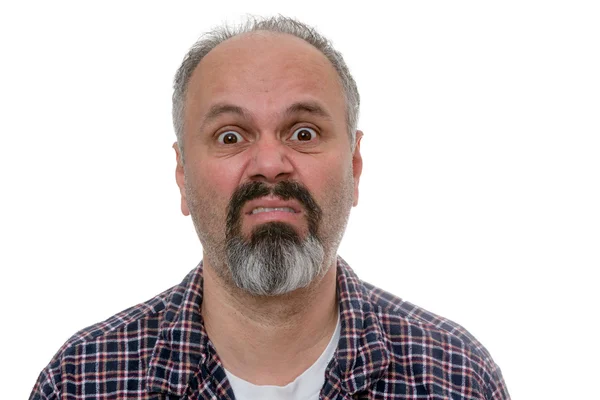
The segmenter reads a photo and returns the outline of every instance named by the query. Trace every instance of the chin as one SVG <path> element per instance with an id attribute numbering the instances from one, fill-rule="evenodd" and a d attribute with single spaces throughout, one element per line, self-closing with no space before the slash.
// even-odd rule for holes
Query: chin
<path id="1" fill-rule="evenodd" d="M 230 237 L 227 244 L 228 265 L 234 282 L 238 287 L 254 295 L 281 295 L 307 286 L 322 273 L 324 266 L 324 251 L 323 246 L 318 238 L 309 234 L 302 240 L 295 227 L 287 223 L 277 221 L 261 224 L 254 228 L 248 241 L 239 235 Z"/>
<path id="2" fill-rule="evenodd" d="M 300 245 L 303 239 L 301 236 L 305 236 L 307 235 L 302 235 L 294 225 L 280 221 L 271 221 L 260 224 L 254 227 L 249 236 L 249 243 L 253 244 L 259 241 L 271 241 L 276 242 L 283 241 Z"/>

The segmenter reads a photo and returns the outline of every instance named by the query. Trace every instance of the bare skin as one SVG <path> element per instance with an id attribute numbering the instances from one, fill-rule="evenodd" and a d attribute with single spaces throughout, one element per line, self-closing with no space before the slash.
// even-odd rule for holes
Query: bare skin
<path id="1" fill-rule="evenodd" d="M 292 36 L 260 32 L 230 39 L 213 49 L 200 63 L 189 82 L 186 106 L 184 141 L 185 164 L 176 145 L 177 163 L 176 178 L 181 194 L 181 209 L 186 216 L 191 214 L 204 251 L 204 280 L 202 312 L 206 330 L 224 366 L 235 375 L 255 385 L 287 385 L 314 363 L 324 350 L 333 334 L 337 319 L 336 278 L 335 258 L 351 207 L 358 202 L 358 184 L 362 168 L 360 149 L 361 131 L 356 134 L 356 150 L 352 153 L 346 124 L 343 92 L 335 69 L 320 52 L 305 42 Z M 254 296 L 237 288 L 227 278 L 224 251 L 226 209 L 231 195 L 241 184 L 254 180 L 272 184 L 284 179 L 297 181 L 306 186 L 324 212 L 319 233 L 325 249 L 325 272 L 307 287 L 279 296 Z M 247 235 L 261 222 L 245 214 L 241 219 L 243 233 Z M 299 141 L 293 133 L 304 127 L 312 129 L 316 134 L 308 140 Z M 287 220 L 301 236 L 306 235 L 306 219 Z M 215 106 L 234 105 L 244 112 L 227 110 L 215 116 Z M 318 106 L 321 112 L 316 113 L 301 107 L 289 108 L 298 102 Z M 223 134 L 234 131 L 237 139 L 235 143 L 223 142 Z M 276 220 L 279 214 L 273 213 L 268 219 Z"/>
<path id="2" fill-rule="evenodd" d="M 334 331 L 337 320 L 337 304 L 335 292 L 335 268 L 331 268 L 320 282 L 316 282 L 308 288 L 298 290 L 291 294 L 273 299 L 249 295 L 238 289 L 231 293 L 220 281 L 216 273 L 209 268 L 205 270 L 204 293 L 202 309 L 206 330 L 224 365 L 231 373 L 245 380 L 258 385 L 272 385 L 283 386 L 291 382 L 312 365 L 325 349 Z M 236 331 L 239 335 L 231 335 Z"/>

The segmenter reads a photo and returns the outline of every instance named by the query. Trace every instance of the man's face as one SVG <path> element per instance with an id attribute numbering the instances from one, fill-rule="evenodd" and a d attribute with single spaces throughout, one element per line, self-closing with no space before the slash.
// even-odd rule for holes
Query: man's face
<path id="1" fill-rule="evenodd" d="M 317 49 L 297 38 L 287 35 L 259 32 L 233 38 L 217 46 L 200 62 L 189 82 L 186 103 L 183 144 L 185 164 L 178 153 L 177 181 L 182 195 L 182 212 L 191 214 L 205 253 L 205 261 L 222 274 L 226 270 L 228 230 L 226 222 L 229 213 L 229 237 L 235 230 L 242 241 L 251 242 L 254 234 L 274 235 L 279 233 L 263 233 L 273 228 L 288 230 L 300 240 L 317 239 L 323 246 L 325 269 L 331 266 L 344 230 L 351 207 L 358 200 L 358 184 L 362 166 L 358 144 L 353 155 L 346 124 L 345 102 L 338 76 L 332 65 Z M 267 191 L 242 198 L 237 215 L 231 215 L 232 204 L 242 191 L 258 186 Z M 319 211 L 318 221 L 310 223 L 312 212 L 294 189 L 306 192 Z M 291 196 L 283 196 L 281 191 L 269 191 L 282 186 L 292 189 Z"/>

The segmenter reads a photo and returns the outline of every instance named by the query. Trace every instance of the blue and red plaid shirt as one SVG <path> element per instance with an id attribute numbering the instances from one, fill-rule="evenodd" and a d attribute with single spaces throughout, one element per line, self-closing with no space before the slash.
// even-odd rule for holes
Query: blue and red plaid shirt
<path id="1" fill-rule="evenodd" d="M 174 400 L 191 399 L 235 399 L 220 360 L 204 329 L 201 307 L 203 292 L 203 271 L 201 262 L 181 283 L 144 303 L 124 311 L 103 322 L 80 331 L 67 341 L 41 373 L 29 400 L 122 399 Z M 462 327 L 361 281 L 340 257 L 337 264 L 338 297 L 340 302 L 341 334 L 337 350 L 327 368 L 320 399 L 510 399 L 500 371 L 484 347 Z"/>

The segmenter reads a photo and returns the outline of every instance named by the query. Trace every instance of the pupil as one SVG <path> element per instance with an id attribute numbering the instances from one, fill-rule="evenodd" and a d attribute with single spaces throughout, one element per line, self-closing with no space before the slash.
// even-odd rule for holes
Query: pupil
<path id="1" fill-rule="evenodd" d="M 224 138 L 224 142 L 228 144 L 233 143 L 235 143 L 237 140 L 236 136 L 233 134 L 227 134 Z"/>
<path id="2" fill-rule="evenodd" d="M 308 130 L 301 130 L 298 136 L 300 140 L 310 140 L 311 134 Z"/>

